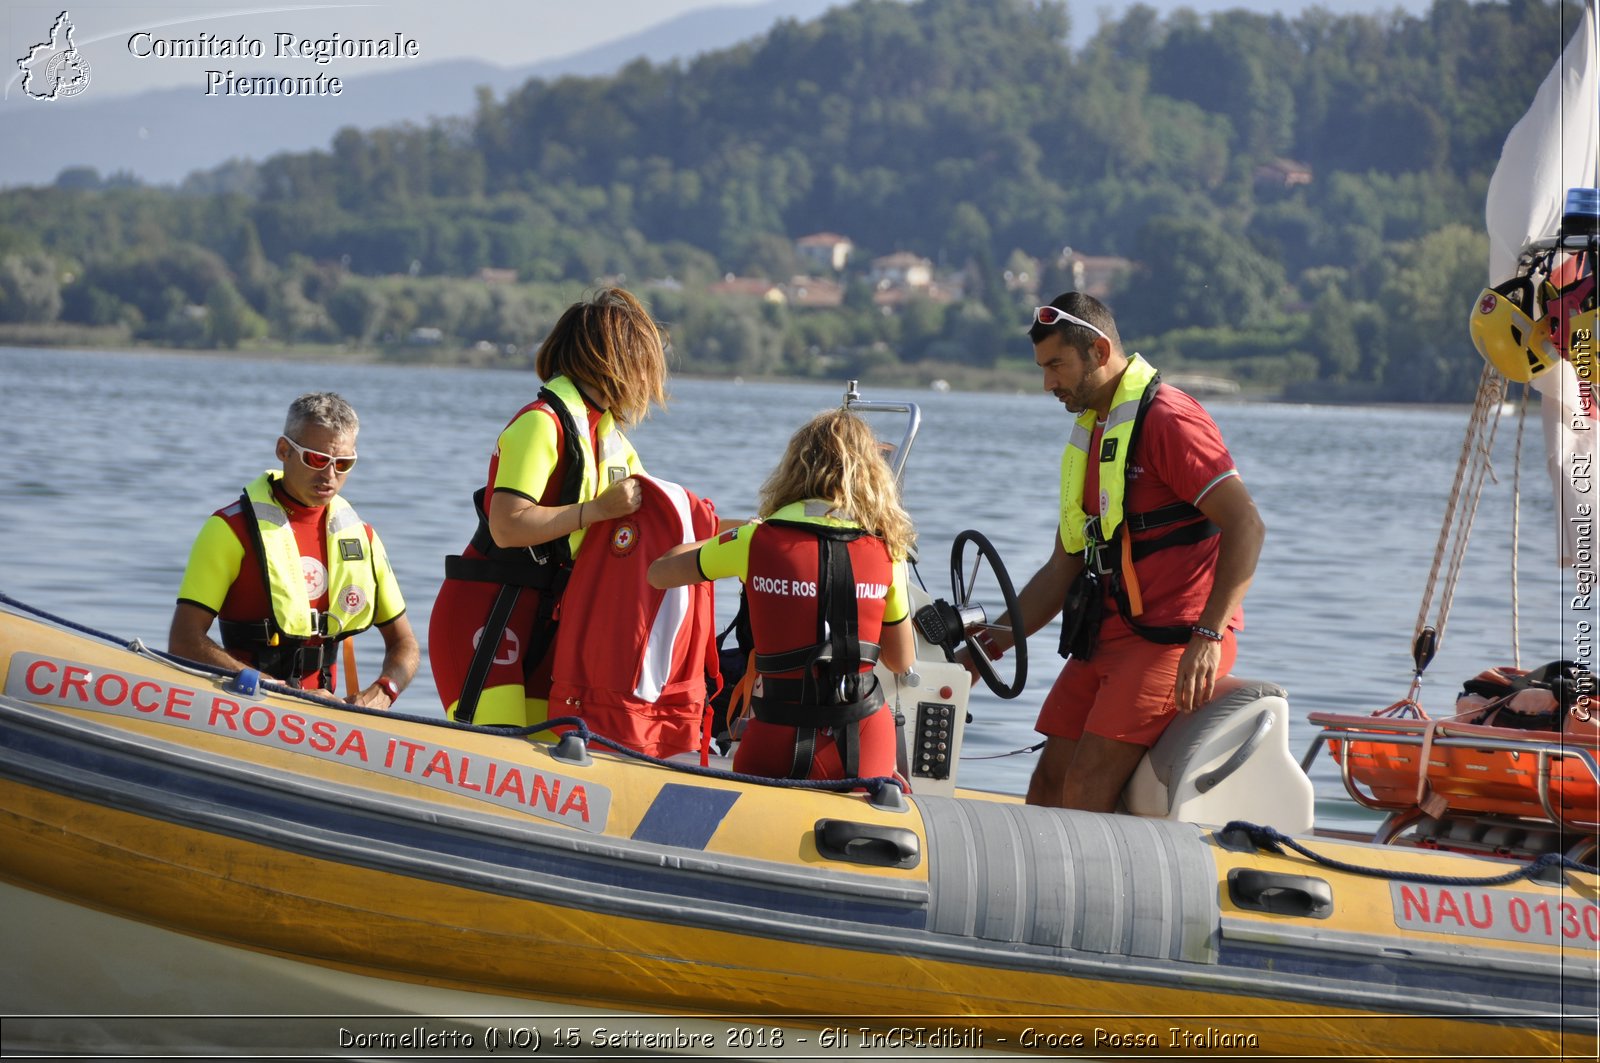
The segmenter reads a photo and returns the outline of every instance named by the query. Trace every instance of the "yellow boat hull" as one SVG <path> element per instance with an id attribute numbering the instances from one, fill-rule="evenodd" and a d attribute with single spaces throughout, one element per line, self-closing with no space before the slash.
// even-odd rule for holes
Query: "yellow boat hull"
<path id="1" fill-rule="evenodd" d="M 5 921 L 3 996 L 11 1047 L 94 1033 L 51 1017 L 84 1011 L 173 1017 L 214 1009 L 242 1014 L 322 1013 L 579 1015 L 570 1025 L 539 1019 L 540 1033 L 621 1029 L 594 1012 L 656 1016 L 674 1030 L 694 1016 L 719 1051 L 777 1055 L 807 1047 L 1029 1051 L 1115 1055 L 1595 1057 L 1597 882 L 1588 874 L 1495 887 L 1400 881 L 1321 869 L 1296 856 L 1230 850 L 1215 833 L 1188 824 L 1032 808 L 989 794 L 875 803 L 866 796 L 784 788 L 667 768 L 600 752 L 571 761 L 524 739 L 262 692 L 250 697 L 203 676 L 15 614 L 0 611 L 0 872 L 12 910 L 35 915 Z M 1400 875 L 1484 876 L 1506 871 L 1502 861 L 1319 840 L 1329 855 Z M 1285 913 L 1271 897 L 1312 878 L 1330 900 Z M 1248 881 L 1269 882 L 1267 908 L 1249 901 Z M 217 973 L 233 962 L 257 1000 Z M 74 913 L 94 934 L 58 926 Z"/>

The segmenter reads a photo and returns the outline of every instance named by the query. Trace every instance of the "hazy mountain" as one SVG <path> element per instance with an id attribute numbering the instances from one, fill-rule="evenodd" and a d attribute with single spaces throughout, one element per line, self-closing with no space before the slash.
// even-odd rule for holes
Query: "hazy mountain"
<path id="1" fill-rule="evenodd" d="M 51 183 L 64 167 L 91 166 L 104 175 L 126 170 L 147 183 L 169 183 L 234 158 L 264 158 L 280 151 L 324 147 L 342 127 L 370 128 L 473 112 L 478 87 L 486 86 L 499 95 L 533 77 L 607 74 L 639 56 L 660 63 L 724 47 L 763 33 L 781 18 L 813 19 L 839 0 L 770 0 L 764 4 L 701 9 L 568 56 L 512 69 L 465 59 L 346 79 L 341 96 L 256 98 L 205 96 L 203 81 L 189 87 L 154 90 L 98 102 L 86 99 L 68 105 L 23 103 L 0 110 L 0 139 L 9 149 L 0 153 L 0 187 Z"/>

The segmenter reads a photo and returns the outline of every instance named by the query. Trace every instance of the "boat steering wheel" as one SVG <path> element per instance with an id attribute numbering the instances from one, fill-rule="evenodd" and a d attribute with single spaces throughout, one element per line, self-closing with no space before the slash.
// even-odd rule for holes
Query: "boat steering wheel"
<path id="1" fill-rule="evenodd" d="M 938 599 L 918 610 L 913 621 L 923 635 L 953 658 L 954 651 L 964 643 L 977 671 L 991 691 L 1003 699 L 1015 699 L 1021 692 L 1026 680 L 1026 646 L 1017 597 L 1007 571 L 996 550 L 986 537 L 973 529 L 958 534 L 953 542 L 950 565 L 953 603 Z M 1012 673 L 1009 679 L 1003 677 L 978 640 L 978 633 L 990 626 L 984 606 L 971 600 L 984 564 L 992 574 L 992 580 L 1002 599 L 1008 621 L 1005 627 L 1012 635 Z M 970 570 L 967 564 L 968 545 L 973 548 Z"/>

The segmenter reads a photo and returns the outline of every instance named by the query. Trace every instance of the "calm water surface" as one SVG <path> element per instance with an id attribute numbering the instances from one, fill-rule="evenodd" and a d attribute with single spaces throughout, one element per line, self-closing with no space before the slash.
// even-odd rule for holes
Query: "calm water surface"
<path id="1" fill-rule="evenodd" d="M 423 640 L 446 553 L 458 552 L 471 533 L 470 493 L 484 482 L 488 454 L 501 427 L 538 389 L 530 373 L 384 366 L 329 366 L 233 357 L 0 350 L 0 591 L 68 618 L 164 648 L 172 605 L 192 538 L 206 516 L 236 496 L 242 484 L 268 466 L 288 402 L 307 390 L 337 389 L 362 416 L 358 465 L 344 493 L 384 538 Z M 1248 602 L 1236 673 L 1277 681 L 1290 691 L 1296 756 L 1311 745 L 1308 710 L 1373 711 L 1404 697 L 1410 681 L 1410 641 L 1467 423 L 1465 408 L 1357 408 L 1209 402 L 1270 531 Z M 920 577 L 936 596 L 947 596 L 949 543 L 960 530 L 974 527 L 993 539 L 1019 587 L 1050 552 L 1067 416 L 1048 394 L 991 395 L 867 390 L 864 398 L 918 402 L 924 419 L 905 482 L 906 503 L 919 528 Z M 648 469 L 711 498 L 725 515 L 751 515 L 760 484 L 798 423 L 841 400 L 843 385 L 747 384 L 677 379 L 670 406 L 632 433 Z M 1427 672 L 1421 701 L 1435 715 L 1447 710 L 1461 682 L 1486 666 L 1511 663 L 1511 490 L 1516 419 L 1505 418 L 1463 577 L 1441 651 Z M 1573 656 L 1549 498 L 1532 414 L 1522 508 L 1520 601 L 1522 664 Z M 1033 756 L 994 757 L 1035 742 L 1031 724 L 1058 666 L 1053 626 L 1035 638 L 1029 688 L 1014 702 L 975 692 L 961 778 L 966 785 L 1019 793 L 1032 769 Z M 1314 773 L 1323 821 L 1359 818 L 1326 761 Z M 423 671 L 401 705 L 409 712 L 440 712 L 424 657 Z M 381 660 L 381 639 L 358 639 L 361 673 L 370 676 Z M 737 596 L 729 585 L 718 611 L 729 616 Z M 883 421 L 883 435 L 899 439 L 899 425 Z"/>

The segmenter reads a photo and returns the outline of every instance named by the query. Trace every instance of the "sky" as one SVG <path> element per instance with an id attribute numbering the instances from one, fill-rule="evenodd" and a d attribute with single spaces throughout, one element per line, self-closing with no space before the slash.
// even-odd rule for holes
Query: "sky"
<path id="1" fill-rule="evenodd" d="M 18 61 L 35 45 L 49 40 L 50 29 L 65 7 L 75 28 L 73 41 L 88 64 L 95 96 L 102 99 L 152 88 L 191 85 L 205 91 L 207 69 L 227 70 L 231 61 L 259 73 L 327 75 L 345 78 L 450 58 L 473 58 L 509 68 L 562 56 L 632 34 L 700 8 L 752 5 L 757 0 L 374 0 L 366 3 L 311 4 L 221 3 L 162 4 L 127 0 L 60 0 L 46 4 L 11 0 L 0 14 L 1 48 L 6 59 L 1 107 L 20 99 Z M 400 38 L 414 43 L 416 55 L 397 59 L 335 59 L 321 66 L 308 58 L 276 57 L 279 33 L 295 38 Z M 263 48 L 263 57 L 240 60 L 227 56 L 192 58 L 155 54 L 159 41 L 196 41 L 203 34 L 232 41 L 242 36 Z M 1202 11 L 1241 6 L 1262 10 L 1298 11 L 1306 0 L 1166 0 L 1146 0 L 1160 11 L 1186 5 Z M 1103 16 L 1117 16 L 1129 3 L 1069 0 L 1077 39 L 1086 38 Z M 1423 10 L 1428 0 L 1321 0 L 1321 5 L 1335 11 Z"/>

